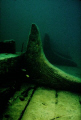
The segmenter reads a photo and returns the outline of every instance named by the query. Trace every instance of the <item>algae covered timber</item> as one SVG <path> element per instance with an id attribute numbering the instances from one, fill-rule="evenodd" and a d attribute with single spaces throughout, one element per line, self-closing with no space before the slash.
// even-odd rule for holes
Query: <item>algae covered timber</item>
<path id="1" fill-rule="evenodd" d="M 66 73 L 60 69 L 50 63 L 46 57 L 43 51 L 43 48 L 41 40 L 39 31 L 36 25 L 34 24 L 32 24 L 30 33 L 29 38 L 27 45 L 27 49 L 25 53 L 21 53 L 17 54 L 17 53 L 12 55 L 9 53 L 5 55 L 4 59 L 2 58 L 4 57 L 0 57 L 0 74 L 4 73 L 8 73 L 9 71 L 12 72 L 10 71 L 15 71 L 17 72 L 20 68 L 20 70 L 24 68 L 26 71 L 25 70 L 26 77 L 30 77 L 30 81 L 33 82 L 54 88 L 56 89 L 67 90 L 75 91 L 79 92 L 81 91 L 80 87 L 81 89 L 81 78 L 76 77 Z M 2 53 L 1 55 L 2 56 Z"/>
<path id="2" fill-rule="evenodd" d="M 36 25 L 34 24 L 32 24 L 31 29 L 30 35 L 29 36 L 29 40 L 27 46 L 26 57 L 25 55 L 26 59 L 26 63 L 25 61 L 27 68 L 25 69 L 28 69 L 28 73 L 31 78 L 31 80 L 39 84 L 45 85 L 46 87 L 46 85 L 52 87 L 56 89 L 61 89 L 65 90 L 78 91 L 80 92 L 81 91 L 80 87 L 81 89 L 81 78 L 76 77 L 66 73 L 63 71 L 59 69 L 50 63 L 45 56 L 45 54 L 44 54 L 41 40 L 39 31 Z"/>
<path id="3" fill-rule="evenodd" d="M 35 24 L 32 24 L 28 42 L 27 45 L 27 49 L 25 53 L 17 53 L 13 54 L 9 53 L 0 54 L 1 55 L 0 60 L 0 110 L 0 114 L 1 112 L 0 119 L 3 120 L 8 120 L 6 119 L 13 120 L 36 120 L 34 119 L 41 120 L 47 120 L 47 119 L 51 120 L 56 119 L 63 120 L 67 119 L 68 120 L 80 120 L 81 116 L 80 112 L 81 108 L 81 93 L 80 95 L 81 89 L 81 78 L 76 77 L 66 73 L 53 65 L 48 61 L 43 51 L 43 48 L 38 28 Z M 73 93 L 73 92 L 77 92 L 78 93 Z"/>

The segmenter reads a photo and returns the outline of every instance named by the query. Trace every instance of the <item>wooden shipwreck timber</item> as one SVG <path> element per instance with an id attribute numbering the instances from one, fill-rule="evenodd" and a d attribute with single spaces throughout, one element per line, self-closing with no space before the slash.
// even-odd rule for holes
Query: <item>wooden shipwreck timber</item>
<path id="1" fill-rule="evenodd" d="M 1 46 L 5 46 L 5 50 L 1 49 L 4 47 L 1 47 L 0 60 L 0 120 L 8 119 L 12 120 L 27 120 L 31 118 L 31 120 L 33 120 L 33 117 L 39 119 L 37 120 L 46 120 L 49 118 L 50 120 L 63 117 L 62 118 L 65 120 L 65 116 L 69 119 L 69 116 L 73 119 L 74 116 L 76 118 L 75 119 L 79 120 L 81 115 L 80 113 L 81 99 L 81 94 L 80 96 L 81 90 L 81 78 L 77 77 L 71 75 L 66 73 L 49 62 L 46 56 L 43 45 L 42 44 L 39 31 L 36 25 L 32 24 L 28 42 L 27 45 L 27 50 L 24 52 L 16 53 L 14 40 L 12 40 L 3 42 L 0 43 Z M 72 66 L 77 66 L 73 61 L 69 59 L 69 60 L 65 59 L 65 61 L 64 65 L 68 63 L 66 63 L 68 60 L 70 67 L 72 62 Z M 63 61 L 63 57 L 58 58 Z M 71 100 L 68 102 L 67 96 Z M 71 115 L 70 114 L 71 111 L 74 111 Z M 75 113 L 74 113 L 75 108 L 77 108 Z M 60 55 L 56 55 L 56 57 L 59 56 Z M 67 102 L 68 104 L 69 102 L 69 108 L 68 106 Z M 61 102 L 60 103 L 60 104 L 57 103 Z M 58 111 L 61 110 L 61 112 Z M 48 112 L 48 114 L 45 113 Z M 6 51 L 7 48 L 7 53 Z M 54 60 L 54 55 L 53 58 Z M 65 100 L 65 105 L 64 103 Z M 43 112 L 40 111 L 42 110 Z"/>
<path id="2" fill-rule="evenodd" d="M 33 25 L 32 23 L 31 32 L 29 36 L 29 39 L 27 47 L 26 56 L 26 69 L 29 71 L 27 71 L 32 80 L 33 81 L 34 81 L 39 84 L 47 85 L 56 89 L 72 90 L 73 91 L 80 91 L 81 85 L 81 79 L 70 75 L 62 71 L 56 67 L 51 64 L 47 59 L 44 54 L 42 45 L 40 35 L 37 27 L 34 23 Z"/>
<path id="3" fill-rule="evenodd" d="M 43 49 L 42 43 L 41 40 L 39 31 L 36 25 L 34 24 L 32 24 L 30 33 L 29 38 L 27 45 L 27 51 L 24 53 L 19 54 L 21 55 L 16 55 L 16 57 L 13 57 L 2 60 L 0 60 L 0 74 L 9 72 L 10 69 L 10 71 L 14 69 L 18 71 L 19 69 L 23 69 L 23 67 L 26 71 L 25 72 L 26 76 L 28 75 L 30 81 L 33 82 L 37 83 L 38 84 L 47 86 L 51 87 L 55 89 L 59 89 L 75 91 L 80 92 L 81 90 L 81 78 L 76 77 L 66 73 L 63 71 L 59 69 L 50 63 L 45 56 Z"/>

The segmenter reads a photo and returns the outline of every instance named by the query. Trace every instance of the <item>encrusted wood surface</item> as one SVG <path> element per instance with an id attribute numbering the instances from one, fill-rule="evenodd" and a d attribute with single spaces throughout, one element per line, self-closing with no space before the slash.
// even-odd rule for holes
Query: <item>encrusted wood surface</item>
<path id="1" fill-rule="evenodd" d="M 14 95 L 14 96 L 9 99 L 9 104 L 6 110 L 3 115 L 3 116 L 0 120 L 58 120 L 81 120 L 81 95 L 79 94 L 74 93 L 66 91 L 60 91 L 48 88 L 42 87 L 37 87 L 36 89 L 35 85 L 31 85 L 27 83 L 28 84 L 23 84 L 21 88 L 20 87 L 20 91 L 16 91 Z"/>
<path id="2" fill-rule="evenodd" d="M 4 57 L 0 57 L 0 82 L 3 81 L 0 85 L 0 120 L 49 120 L 53 120 L 57 119 L 62 120 L 80 120 L 81 118 L 81 94 L 79 93 L 75 93 L 64 90 L 69 90 L 77 92 L 81 92 L 81 78 L 75 77 L 68 74 L 62 71 L 56 67 L 54 66 L 47 60 L 43 51 L 42 45 L 38 29 L 36 25 L 32 23 L 31 32 L 29 38 L 28 44 L 26 53 L 21 54 L 17 54 L 12 57 L 12 55 L 10 54 L 5 54 L 5 59 Z M 48 88 L 46 87 L 37 86 L 36 84 L 44 85 L 45 86 L 49 86 Z M 32 82 L 36 83 L 35 85 L 33 84 L 29 84 Z M 23 69 L 22 73 L 21 69 Z"/>
<path id="3" fill-rule="evenodd" d="M 22 65 L 23 64 L 24 54 L 20 53 L 13 54 L 3 53 L 4 54 L 0 54 L 0 75 L 8 73 L 14 71 L 14 72 L 18 70 Z"/>
<path id="4" fill-rule="evenodd" d="M 13 95 L 17 89 L 19 89 L 20 86 L 22 81 L 24 78 L 24 76 L 22 76 L 21 70 L 24 56 L 24 54 L 19 53 L 13 54 L 3 53 L 5 54 L 0 54 L 0 114 L 2 114 L 7 104 L 10 97 L 13 96 Z M 23 79 L 21 78 L 23 77 Z"/>
<path id="5" fill-rule="evenodd" d="M 66 73 L 63 71 L 54 66 L 47 60 L 43 51 L 42 45 L 40 37 L 39 31 L 36 25 L 34 24 L 32 24 L 31 29 L 30 35 L 29 36 L 29 40 L 27 45 L 26 58 L 26 69 L 29 71 L 27 71 L 32 80 L 33 81 L 39 84 L 47 85 L 57 89 L 61 89 L 68 90 L 76 91 L 80 92 L 81 90 L 81 78 L 76 77 Z"/>
<path id="6" fill-rule="evenodd" d="M 35 85 L 34 85 L 27 83 L 22 83 L 22 87 L 21 85 L 20 90 L 17 90 L 13 96 L 9 98 L 11 99 L 8 100 L 8 104 L 6 109 L 4 113 L 2 114 L 4 115 L 0 115 L 0 120 L 21 120 L 22 116 L 23 116 L 24 112 L 28 105 L 30 101 L 35 88 Z"/>
<path id="7" fill-rule="evenodd" d="M 81 102 L 80 104 L 81 95 L 77 95 L 77 94 L 65 91 L 58 91 L 51 89 L 46 89 L 42 87 L 38 87 L 38 88 L 35 92 L 31 100 L 29 105 L 25 111 L 23 116 L 21 120 L 81 120 Z"/>

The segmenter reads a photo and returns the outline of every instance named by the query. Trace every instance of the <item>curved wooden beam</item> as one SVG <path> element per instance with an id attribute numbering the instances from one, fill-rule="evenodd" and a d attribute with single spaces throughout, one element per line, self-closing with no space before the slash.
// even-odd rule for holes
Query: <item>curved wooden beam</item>
<path id="1" fill-rule="evenodd" d="M 30 33 L 29 38 L 28 45 L 27 43 L 26 59 L 26 65 L 27 73 L 31 79 L 33 81 L 39 84 L 46 85 L 50 87 L 52 87 L 56 89 L 68 90 L 80 92 L 81 91 L 80 87 L 81 89 L 81 78 L 75 77 L 69 74 L 68 74 L 54 66 L 47 60 L 43 51 L 43 49 L 40 37 L 39 31 L 36 25 L 34 24 L 32 24 Z"/>

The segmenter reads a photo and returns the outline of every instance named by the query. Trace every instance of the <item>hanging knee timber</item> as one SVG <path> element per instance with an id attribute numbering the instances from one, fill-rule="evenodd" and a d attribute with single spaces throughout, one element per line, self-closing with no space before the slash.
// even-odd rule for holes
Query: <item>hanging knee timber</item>
<path id="1" fill-rule="evenodd" d="M 50 63 L 45 56 L 44 51 L 43 53 L 43 48 L 41 40 L 39 31 L 36 25 L 34 24 L 32 24 L 30 32 L 29 39 L 27 44 L 27 48 L 25 57 L 26 61 L 26 67 L 27 73 L 31 79 L 31 81 L 41 85 L 43 85 L 54 88 L 54 89 L 63 90 L 69 90 L 77 92 L 81 92 L 81 78 L 76 77 L 66 73 L 63 71 L 59 69 Z"/>

